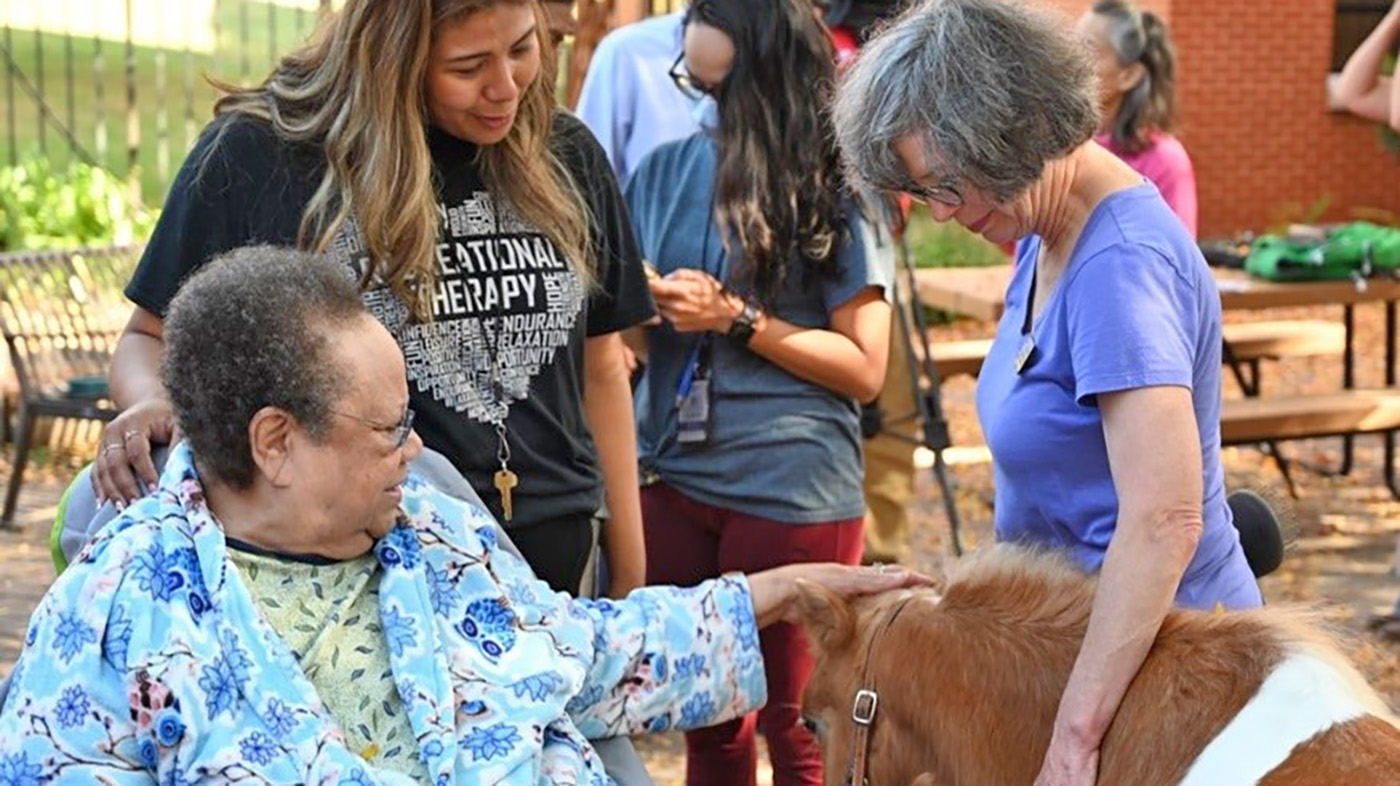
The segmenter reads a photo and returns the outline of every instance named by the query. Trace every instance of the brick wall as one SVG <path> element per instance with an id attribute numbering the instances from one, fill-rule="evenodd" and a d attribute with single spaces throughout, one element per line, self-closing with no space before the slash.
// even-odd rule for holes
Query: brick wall
<path id="1" fill-rule="evenodd" d="M 1094 0 L 1034 0 L 1038 3 L 1058 9 L 1074 20 L 1094 4 Z M 1152 12 L 1165 20 L 1170 21 L 1171 8 L 1174 0 L 1137 0 L 1138 7 Z M 1175 2 L 1190 2 L 1194 0 L 1175 0 Z"/>
<path id="2" fill-rule="evenodd" d="M 1203 236 L 1265 227 L 1279 220 L 1290 205 L 1310 206 L 1323 196 L 1332 198 L 1326 218 L 1346 218 L 1351 208 L 1369 206 L 1400 212 L 1400 159 L 1380 150 L 1375 125 L 1326 110 L 1325 80 L 1330 66 L 1334 0 L 1174 0 L 1171 21 L 1179 59 L 1180 136 L 1196 164 Z"/>
<path id="3" fill-rule="evenodd" d="M 1159 0 L 1139 3 L 1169 21 L 1178 57 L 1179 134 L 1196 164 L 1203 236 L 1230 234 L 1245 229 L 1260 230 L 1282 221 L 1299 219 L 1325 196 L 1330 202 L 1323 219 L 1346 219 L 1356 207 L 1374 207 L 1400 214 L 1400 158 L 1379 148 L 1375 124 L 1326 110 L 1325 82 L 1331 59 L 1334 0 Z M 1091 5 L 1093 0 L 1035 0 L 1076 17 Z"/>

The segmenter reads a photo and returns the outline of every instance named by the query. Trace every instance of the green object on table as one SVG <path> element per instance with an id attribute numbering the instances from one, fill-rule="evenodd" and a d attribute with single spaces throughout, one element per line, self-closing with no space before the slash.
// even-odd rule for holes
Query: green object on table
<path id="1" fill-rule="evenodd" d="M 67 397 L 72 399 L 93 400 L 108 398 L 108 383 L 105 376 L 93 375 L 72 378 L 68 381 Z"/>
<path id="2" fill-rule="evenodd" d="M 1255 240 L 1245 261 L 1245 270 L 1252 275 L 1274 281 L 1345 280 L 1369 276 L 1378 272 L 1394 272 L 1400 268 L 1400 229 L 1384 227 L 1366 222 L 1355 222 L 1332 229 L 1322 241 L 1302 241 L 1274 235 L 1264 235 Z"/>

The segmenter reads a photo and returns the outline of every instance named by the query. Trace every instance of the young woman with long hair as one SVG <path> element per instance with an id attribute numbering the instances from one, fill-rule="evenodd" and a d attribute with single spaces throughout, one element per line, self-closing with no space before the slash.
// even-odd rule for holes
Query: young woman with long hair
<path id="1" fill-rule="evenodd" d="M 1095 138 L 1155 185 L 1194 238 L 1197 232 L 1198 210 L 1196 182 L 1192 162 L 1180 141 L 1171 132 L 1175 123 L 1175 55 L 1168 29 L 1161 18 L 1124 0 L 1099 0 L 1079 19 L 1078 30 L 1093 52 L 1098 79 L 1101 128 Z"/>
<path id="2" fill-rule="evenodd" d="M 325 20 L 309 44 L 285 57 L 260 86 L 225 89 L 210 123 L 171 188 L 164 213 L 127 292 L 136 307 L 110 371 L 114 398 L 126 411 L 108 427 L 93 476 L 99 496 L 125 503 L 156 482 L 149 445 L 172 439 L 171 409 L 157 372 L 162 352 L 162 314 L 183 278 L 219 252 L 253 243 L 293 245 L 342 260 L 359 281 L 368 305 L 399 341 L 407 360 L 416 424 L 425 444 L 449 458 L 508 529 L 537 572 L 557 589 L 576 591 L 593 546 L 596 512 L 605 500 L 611 517 L 606 533 L 615 594 L 623 593 L 644 580 L 632 407 L 620 331 L 652 317 L 653 310 L 623 203 L 602 151 L 580 123 L 554 108 L 554 55 L 542 10 L 533 0 L 352 0 Z"/>
<path id="3" fill-rule="evenodd" d="M 695 96 L 705 128 L 692 137 L 660 147 L 641 163 L 625 190 L 644 255 L 657 267 L 650 286 L 665 324 L 649 331 L 649 360 L 636 392 L 650 581 L 687 584 L 731 570 L 822 560 L 856 563 L 860 558 L 864 507 L 858 401 L 874 398 L 884 380 L 891 316 L 886 296 L 892 276 L 891 243 L 877 234 L 848 197 L 826 108 L 836 75 L 832 47 L 808 0 L 693 0 L 686 19 L 683 54 L 672 70 L 678 86 Z M 767 738 L 777 784 L 821 784 L 821 759 L 813 736 L 799 721 L 801 694 L 812 666 L 800 629 L 779 624 L 760 633 L 768 675 L 769 703 L 754 717 L 687 734 L 689 783 L 741 784 L 754 781 L 754 726 Z"/>

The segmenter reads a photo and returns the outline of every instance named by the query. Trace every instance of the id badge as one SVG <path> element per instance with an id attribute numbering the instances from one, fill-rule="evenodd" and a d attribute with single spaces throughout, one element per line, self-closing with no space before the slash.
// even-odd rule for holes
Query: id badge
<path id="1" fill-rule="evenodd" d="M 1028 368 L 1033 361 L 1036 351 L 1036 347 L 1033 339 L 1030 334 L 1023 335 L 1019 346 L 1014 358 L 1014 369 L 1017 375 L 1023 374 Z"/>
<path id="2" fill-rule="evenodd" d="M 709 376 L 697 375 L 694 379 L 687 394 L 680 402 L 678 413 L 678 421 L 677 442 L 684 444 L 702 443 L 707 441 L 710 412 Z"/>

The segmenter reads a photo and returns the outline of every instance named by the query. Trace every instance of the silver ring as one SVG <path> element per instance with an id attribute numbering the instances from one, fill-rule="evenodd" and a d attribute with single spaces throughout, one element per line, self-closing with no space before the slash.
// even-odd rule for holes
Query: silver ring
<path id="1" fill-rule="evenodd" d="M 105 456 L 106 455 L 114 450 L 122 450 L 124 446 L 120 443 L 111 443 L 103 446 L 101 450 L 101 455 Z"/>
<path id="2" fill-rule="evenodd" d="M 132 429 L 134 430 L 129 430 L 123 433 L 122 438 L 122 442 L 124 443 L 128 440 L 134 436 L 143 436 L 143 431 Z"/>

